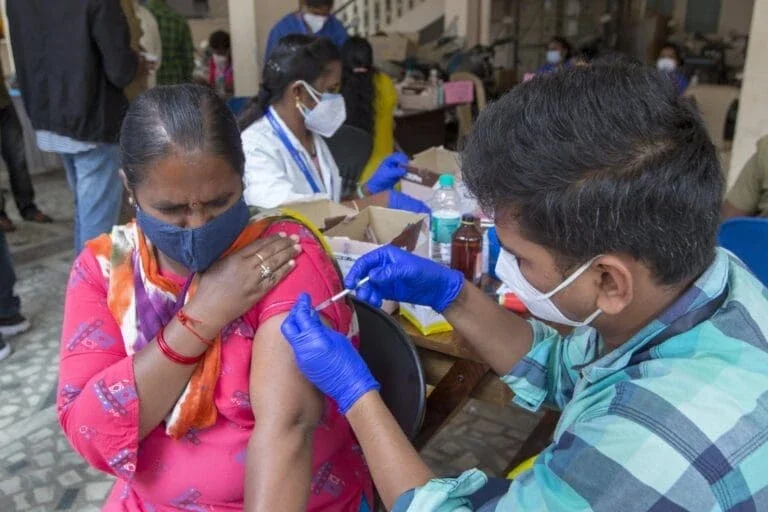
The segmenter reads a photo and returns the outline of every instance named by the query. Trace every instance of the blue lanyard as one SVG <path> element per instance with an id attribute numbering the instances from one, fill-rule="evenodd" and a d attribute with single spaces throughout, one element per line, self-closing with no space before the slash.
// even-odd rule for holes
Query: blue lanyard
<path id="1" fill-rule="evenodd" d="M 299 152 L 292 144 L 287 135 L 272 114 L 271 108 L 269 108 L 265 115 L 269 121 L 273 129 L 280 139 L 284 146 L 288 151 L 308 182 L 314 194 L 320 193 L 321 191 L 316 183 L 306 162 Z"/>

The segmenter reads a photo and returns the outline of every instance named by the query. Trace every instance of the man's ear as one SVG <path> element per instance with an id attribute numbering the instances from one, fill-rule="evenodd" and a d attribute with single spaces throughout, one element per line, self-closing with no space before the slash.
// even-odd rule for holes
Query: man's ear
<path id="1" fill-rule="evenodd" d="M 628 265 L 619 257 L 612 255 L 605 255 L 597 259 L 594 264 L 596 269 L 600 272 L 599 291 L 596 303 L 598 308 L 608 315 L 616 315 L 622 312 L 632 302 L 634 295 L 634 277 Z"/>

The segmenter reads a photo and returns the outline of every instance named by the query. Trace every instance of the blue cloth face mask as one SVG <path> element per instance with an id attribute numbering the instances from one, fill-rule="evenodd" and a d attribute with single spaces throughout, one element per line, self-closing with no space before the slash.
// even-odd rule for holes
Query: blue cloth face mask
<path id="1" fill-rule="evenodd" d="M 145 235 L 156 248 L 168 257 L 184 266 L 192 272 L 200 272 L 211 266 L 231 245 L 237 238 L 249 222 L 250 214 L 247 206 L 242 198 L 231 207 L 199 228 L 184 228 L 166 223 L 144 212 L 138 207 L 136 208 L 137 220 L 139 226 Z"/>

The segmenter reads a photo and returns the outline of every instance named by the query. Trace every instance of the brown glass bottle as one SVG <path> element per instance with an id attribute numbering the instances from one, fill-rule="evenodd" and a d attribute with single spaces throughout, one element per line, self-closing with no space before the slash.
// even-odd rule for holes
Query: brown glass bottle
<path id="1" fill-rule="evenodd" d="M 476 220 L 473 215 L 466 214 L 462 216 L 460 226 L 453 235 L 451 246 L 451 268 L 458 270 L 463 273 L 466 279 L 471 282 L 476 284 L 480 281 L 481 273 L 482 235 L 477 226 Z"/>

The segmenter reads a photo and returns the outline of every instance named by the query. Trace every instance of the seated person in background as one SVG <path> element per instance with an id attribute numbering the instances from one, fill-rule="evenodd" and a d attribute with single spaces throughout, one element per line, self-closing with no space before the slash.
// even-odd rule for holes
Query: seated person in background
<path id="1" fill-rule="evenodd" d="M 350 428 L 334 403 L 326 400 L 298 372 L 290 349 L 280 333 L 280 325 L 299 293 L 308 291 L 317 302 L 328 298 L 342 288 L 332 260 L 308 228 L 283 218 L 251 218 L 242 197 L 244 159 L 235 118 L 209 87 L 186 85 L 153 89 L 132 102 L 123 124 L 120 138 L 126 187 L 138 219 L 90 242 L 74 263 L 67 291 L 62 334 L 58 413 L 64 432 L 78 453 L 96 468 L 119 478 L 103 511 L 248 510 L 356 512 L 371 503 L 371 480 Z M 326 322 L 356 339 L 354 311 L 342 301 L 324 312 Z"/>
<path id="2" fill-rule="evenodd" d="M 768 217 L 768 134 L 757 141 L 757 151 L 746 163 L 733 186 L 727 194 L 722 210 L 723 219 L 734 217 L 753 216 Z"/>
<path id="3" fill-rule="evenodd" d="M 283 37 L 294 34 L 314 35 L 327 38 L 340 48 L 349 37 L 345 27 L 332 13 L 335 0 L 301 0 L 299 10 L 289 13 L 273 26 L 269 34 L 266 46 L 265 57 L 265 63 L 270 56 L 272 51 Z"/>
<path id="4" fill-rule="evenodd" d="M 224 97 L 231 96 L 234 91 L 234 81 L 231 57 L 231 41 L 230 36 L 227 32 L 219 30 L 212 33 L 209 38 L 209 47 L 212 54 L 209 63 L 209 85 L 214 88 L 220 97 Z"/>
<path id="5" fill-rule="evenodd" d="M 660 51 L 656 66 L 658 70 L 669 75 L 675 84 L 679 94 L 683 94 L 687 88 L 689 83 L 689 79 L 682 71 L 683 61 L 681 49 L 677 44 L 667 42 L 662 47 Z"/>
<path id="6" fill-rule="evenodd" d="M 338 92 L 342 75 L 341 56 L 337 47 L 328 39 L 302 35 L 290 35 L 281 40 L 273 51 L 264 68 L 260 94 L 247 106 L 240 119 L 243 147 L 246 156 L 244 199 L 249 206 L 272 208 L 286 203 L 319 198 L 341 202 L 342 184 L 338 167 L 324 139 L 333 135 L 346 120 L 345 100 Z M 349 201 L 349 205 L 357 209 L 372 205 L 418 212 L 429 212 L 424 203 L 392 189 L 406 172 L 404 166 L 407 162 L 405 155 L 395 154 L 383 160 L 374 174 L 360 190 L 362 197 Z"/>
<path id="7" fill-rule="evenodd" d="M 546 55 L 546 62 L 537 70 L 537 74 L 542 74 L 549 73 L 563 69 L 572 65 L 573 52 L 571 44 L 564 37 L 556 36 L 549 43 Z"/>
<path id="8" fill-rule="evenodd" d="M 372 135 L 373 139 L 373 149 L 368 162 L 360 175 L 359 182 L 362 186 L 372 176 L 384 159 L 394 151 L 394 113 L 398 101 L 396 89 L 391 78 L 373 67 L 373 50 L 369 42 L 362 37 L 353 36 L 342 47 L 343 77 L 341 91 L 344 98 L 347 112 L 347 124 L 357 127 Z"/>

